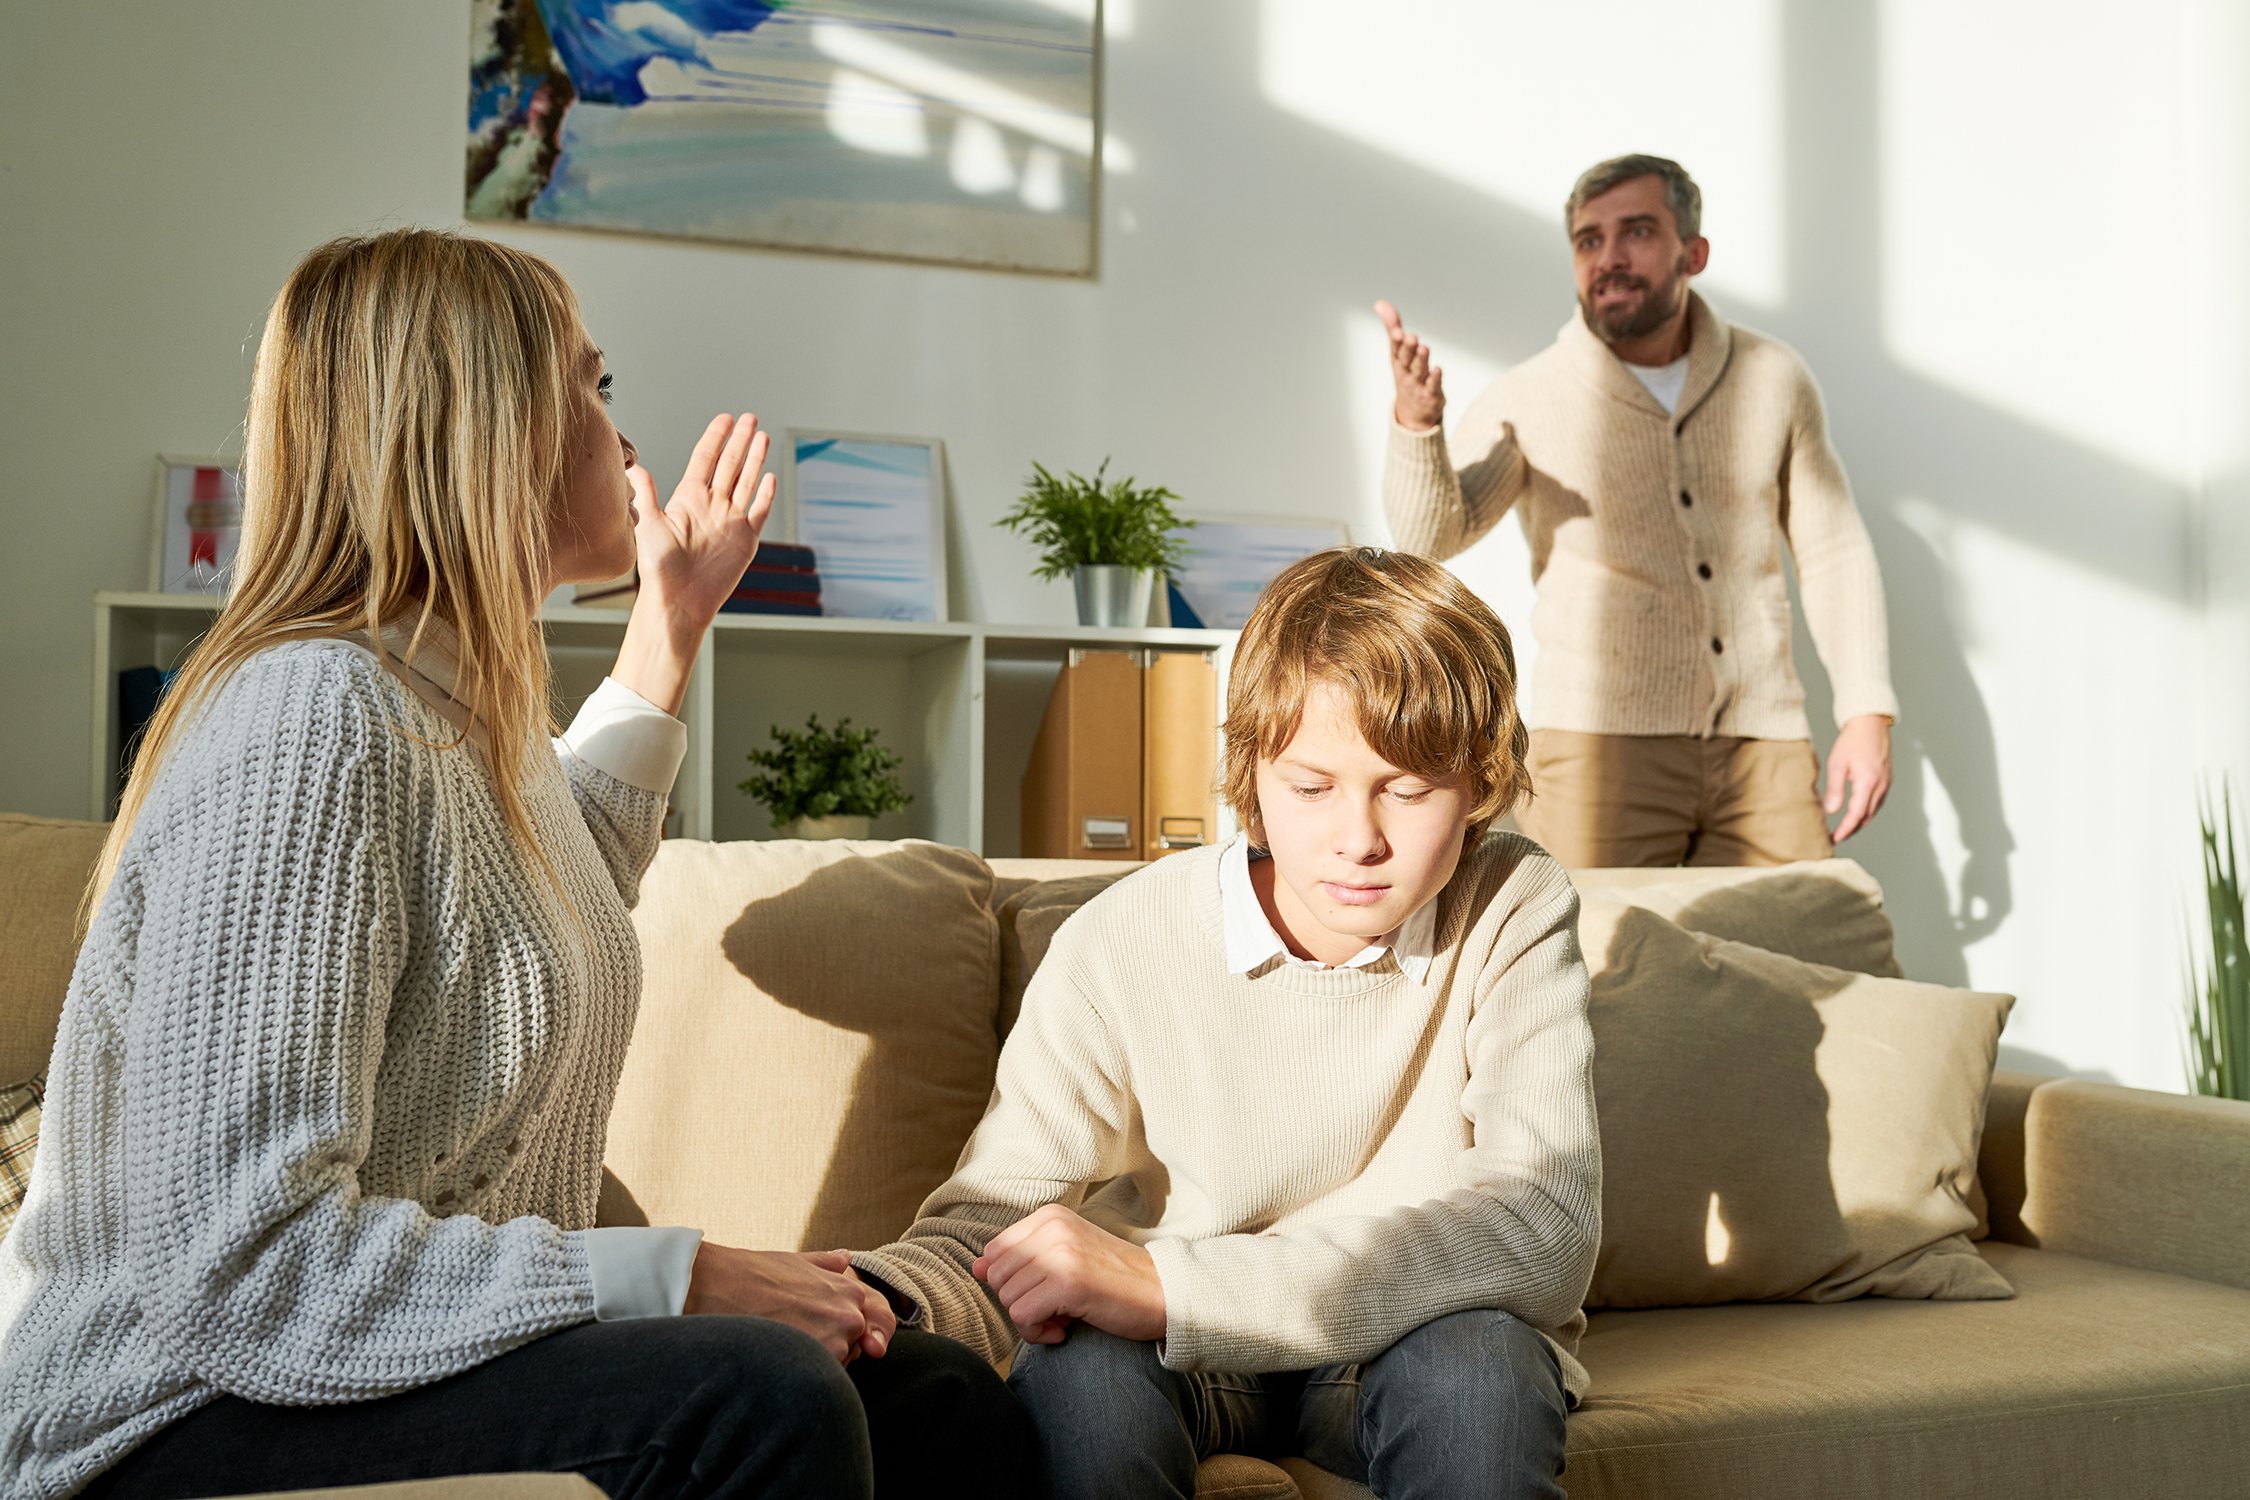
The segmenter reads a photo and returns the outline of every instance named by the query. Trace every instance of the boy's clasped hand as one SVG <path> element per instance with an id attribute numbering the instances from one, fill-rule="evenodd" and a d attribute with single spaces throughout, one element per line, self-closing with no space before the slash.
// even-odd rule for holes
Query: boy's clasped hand
<path id="1" fill-rule="evenodd" d="M 1166 1319 L 1163 1286 L 1149 1251 L 1106 1231 L 1059 1204 L 1044 1205 L 995 1236 L 972 1264 L 973 1274 L 992 1289 L 1026 1343 L 1061 1344 L 1073 1322 L 1083 1322 L 1123 1338 L 1150 1342 L 1165 1337 Z"/>

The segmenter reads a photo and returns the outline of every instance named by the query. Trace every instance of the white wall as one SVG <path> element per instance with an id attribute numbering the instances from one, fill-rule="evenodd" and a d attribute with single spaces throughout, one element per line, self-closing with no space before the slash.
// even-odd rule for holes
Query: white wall
<path id="1" fill-rule="evenodd" d="M 524 230 L 513 237 L 566 269 L 618 377 L 617 417 L 661 469 L 676 466 L 711 410 L 750 406 L 775 423 L 942 435 L 952 457 L 959 611 L 993 619 L 1066 621 L 1067 589 L 1028 580 L 1029 552 L 990 524 L 1034 459 L 1086 469 L 1104 457 L 1208 510 L 1340 514 L 1372 538 L 1384 375 L 1368 302 L 1388 295 L 1437 340 L 1463 405 L 1477 380 L 1543 346 L 1571 306 L 1557 206 L 1577 166 L 1620 149 L 1677 153 L 1706 184 L 1716 258 L 1705 288 L 1729 314 L 1793 341 L 1820 375 L 1887 574 L 1900 696 L 1899 787 L 1878 826 L 1847 847 L 1886 882 L 1910 973 L 2017 991 L 2013 1060 L 2168 1088 L 2180 1079 L 2175 1018 L 2197 769 L 2250 763 L 2250 485 L 2241 448 L 2243 164 L 2250 53 L 2227 0 L 1749 0 L 1559 8 L 1532 0 L 1111 3 L 1107 118 L 1136 165 L 1106 183 L 1100 280 L 1071 282 Z M 156 451 L 222 451 L 235 441 L 261 311 L 297 255 L 327 235 L 385 224 L 458 220 L 468 11 L 464 0 L 218 0 L 196 5 L 18 0 L 0 58 L 0 326 L 6 334 L 0 509 L 13 545 L 0 806 L 82 817 L 93 589 L 138 586 L 145 568 L 148 460 Z M 1512 525 L 1460 564 L 1519 621 L 1528 592 Z M 1827 689 L 1808 648 L 1799 655 L 1822 710 Z"/>

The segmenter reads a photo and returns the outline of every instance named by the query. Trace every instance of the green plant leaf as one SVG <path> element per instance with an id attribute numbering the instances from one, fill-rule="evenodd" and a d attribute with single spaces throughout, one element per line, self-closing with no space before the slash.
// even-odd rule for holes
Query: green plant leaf
<path id="1" fill-rule="evenodd" d="M 840 814 L 873 817 L 908 806 L 913 800 L 893 773 L 904 758 L 877 744 L 877 728 L 853 730 L 848 716 L 826 729 L 815 714 L 801 731 L 772 726 L 768 732 L 778 748 L 748 751 L 747 760 L 766 771 L 738 783 L 738 790 L 769 807 L 776 828 L 802 817 L 821 818 Z"/>
<path id="2" fill-rule="evenodd" d="M 2190 976 L 2184 1017 L 2191 1088 L 2200 1095 L 2250 1101 L 2250 918 L 2246 918 L 2245 896 L 2230 786 L 2222 779 L 2216 810 L 2207 786 L 2198 795 L 2198 816 L 2205 891 L 2206 944 L 2198 944 L 2196 932 L 2189 932 Z"/>
<path id="3" fill-rule="evenodd" d="M 1107 456 L 1091 478 L 1068 471 L 1059 479 L 1037 462 L 1015 507 L 993 524 L 1024 535 L 1041 554 L 1034 576 L 1044 581 L 1059 578 L 1081 566 L 1113 565 L 1176 575 L 1184 563 L 1190 544 L 1174 532 L 1196 525 L 1173 512 L 1170 504 L 1181 497 L 1164 487 L 1140 487 L 1132 477 L 1105 483 Z"/>

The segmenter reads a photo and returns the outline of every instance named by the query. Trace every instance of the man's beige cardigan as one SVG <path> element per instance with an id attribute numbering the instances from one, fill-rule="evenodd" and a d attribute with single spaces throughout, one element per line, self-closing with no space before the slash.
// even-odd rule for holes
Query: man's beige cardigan
<path id="1" fill-rule="evenodd" d="M 1781 544 L 1793 550 L 1812 636 L 1832 680 L 1838 724 L 1867 713 L 1898 714 L 1889 679 L 1886 622 L 1877 560 L 1828 435 L 1819 390 L 1797 354 L 1781 342 L 1727 323 L 1691 293 L 1689 368 L 1673 417 L 1575 315 L 1551 346 L 1503 375 L 1469 407 L 1453 443 L 1466 461 L 1457 474 L 1442 431 L 1415 434 L 1393 424 L 1382 494 L 1398 547 L 1442 561 L 1464 550 L 1516 507 L 1530 545 L 1537 598 L 1531 622 L 1539 647 L 1529 722 L 1535 727 L 1610 734 L 1809 739 L 1802 689 L 1794 670 Z"/>

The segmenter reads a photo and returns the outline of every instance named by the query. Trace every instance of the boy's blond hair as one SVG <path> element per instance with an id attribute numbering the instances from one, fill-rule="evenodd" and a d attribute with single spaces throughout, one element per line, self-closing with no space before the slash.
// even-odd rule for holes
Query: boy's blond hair
<path id="1" fill-rule="evenodd" d="M 1468 835 L 1472 845 L 1495 820 L 1529 794 L 1528 735 L 1518 711 L 1516 669 L 1509 632 L 1496 613 L 1444 567 L 1412 554 L 1358 546 L 1322 551 L 1293 564 L 1268 585 L 1240 638 L 1229 682 L 1221 793 L 1256 840 L 1262 837 L 1255 778 L 1257 760 L 1277 758 L 1298 730 L 1311 683 L 1325 681 L 1344 689 L 1357 707 L 1357 728 L 1375 753 L 1401 769 L 1426 778 L 1465 777 L 1473 800 Z"/>

